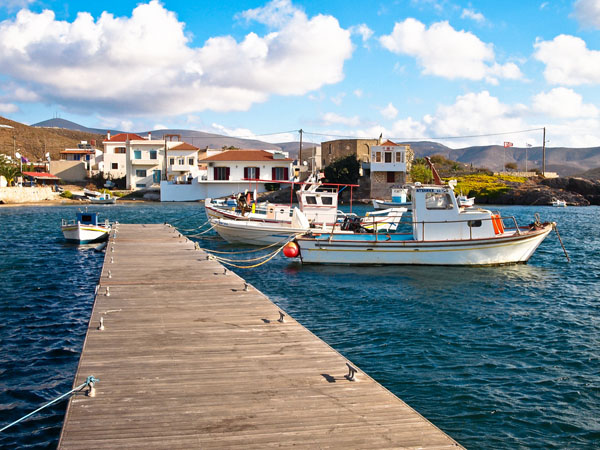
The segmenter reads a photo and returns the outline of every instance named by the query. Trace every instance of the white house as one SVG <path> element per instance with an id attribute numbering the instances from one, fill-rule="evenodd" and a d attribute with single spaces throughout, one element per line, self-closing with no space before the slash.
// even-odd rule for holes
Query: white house
<path id="1" fill-rule="evenodd" d="M 60 161 L 80 161 L 85 163 L 85 169 L 89 171 L 98 168 L 98 162 L 102 160 L 103 151 L 96 149 L 86 141 L 81 141 L 77 148 L 70 148 L 60 151 Z"/>
<path id="2" fill-rule="evenodd" d="M 132 133 L 120 133 L 112 137 L 110 131 L 107 134 L 107 139 L 103 141 L 104 150 L 103 155 L 103 166 L 102 171 L 105 178 L 111 179 L 120 178 L 126 176 L 127 170 L 127 143 L 131 140 L 143 140 L 142 136 Z"/>
<path id="3" fill-rule="evenodd" d="M 248 189 L 262 192 L 266 191 L 265 184 L 281 181 L 289 181 L 292 173 L 291 167 L 293 160 L 289 158 L 283 152 L 271 152 L 263 150 L 231 150 L 218 153 L 201 159 L 198 163 L 207 165 L 206 175 L 194 178 L 190 184 L 179 184 L 165 181 L 161 182 L 161 201 L 194 201 L 231 195 Z"/>
<path id="4" fill-rule="evenodd" d="M 396 187 L 402 187 L 406 182 L 406 174 L 409 169 L 413 157 L 413 153 L 409 145 L 400 145 L 388 140 L 387 141 L 371 147 L 370 152 L 370 168 L 371 190 L 371 197 L 376 198 L 388 198 L 391 194 L 391 188 Z"/>
<path id="5" fill-rule="evenodd" d="M 194 178 L 198 178 L 201 174 L 199 169 L 198 158 L 199 148 L 185 142 L 178 142 L 175 145 L 167 149 L 167 180 L 179 184 L 190 184 Z"/>

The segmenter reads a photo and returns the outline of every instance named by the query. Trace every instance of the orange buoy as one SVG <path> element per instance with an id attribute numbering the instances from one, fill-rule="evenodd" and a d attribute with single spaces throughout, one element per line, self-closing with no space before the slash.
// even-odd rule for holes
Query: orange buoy
<path id="1" fill-rule="evenodd" d="M 283 251 L 284 255 L 289 258 L 294 258 L 298 256 L 299 254 L 299 248 L 296 242 L 290 242 L 284 246 Z"/>

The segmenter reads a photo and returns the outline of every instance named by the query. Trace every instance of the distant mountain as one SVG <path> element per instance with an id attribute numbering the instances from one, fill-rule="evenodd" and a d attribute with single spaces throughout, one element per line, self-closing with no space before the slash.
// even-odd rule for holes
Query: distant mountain
<path id="1" fill-rule="evenodd" d="M 106 135 L 107 129 L 101 129 L 89 128 L 67 120 L 59 118 L 54 118 L 31 125 L 32 127 L 55 128 L 60 129 L 64 129 L 89 133 L 104 135 Z M 114 131 L 110 130 L 114 133 L 118 133 L 118 131 Z"/>
<path id="2" fill-rule="evenodd" d="M 542 168 L 542 147 L 536 147 L 529 148 L 511 147 L 506 149 L 502 146 L 497 145 L 483 146 L 476 146 L 454 149 L 435 142 L 425 141 L 418 142 L 405 142 L 413 148 L 416 157 L 430 156 L 438 153 L 449 159 L 472 165 L 479 168 L 486 168 L 495 171 L 502 170 L 506 163 L 516 162 L 520 170 L 525 170 L 525 165 L 529 170 Z M 179 134 L 182 140 L 200 148 L 210 148 L 219 149 L 232 146 L 238 148 L 252 149 L 281 150 L 289 152 L 291 158 L 298 158 L 299 142 L 287 142 L 274 144 L 254 139 L 245 139 L 198 131 L 182 129 L 169 129 L 165 130 L 151 130 L 152 137 L 160 139 L 166 134 Z M 552 147 L 546 149 L 546 170 L 556 172 L 563 176 L 570 176 L 596 168 L 600 168 L 600 147 L 580 148 Z M 63 129 L 105 135 L 107 130 L 103 129 L 88 128 L 64 119 L 50 119 L 33 125 L 37 127 L 45 127 L 56 130 Z M 317 144 L 309 142 L 303 142 L 303 148 L 309 148 Z M 142 136 L 146 136 L 148 131 L 136 132 Z M 115 130 L 110 130 L 113 135 L 121 131 Z"/>

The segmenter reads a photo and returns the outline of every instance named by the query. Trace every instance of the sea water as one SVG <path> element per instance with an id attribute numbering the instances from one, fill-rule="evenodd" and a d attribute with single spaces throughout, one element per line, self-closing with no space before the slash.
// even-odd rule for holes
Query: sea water
<path id="1" fill-rule="evenodd" d="M 527 264 L 500 267 L 304 266 L 281 255 L 255 269 L 234 269 L 293 317 L 467 448 L 490 449 L 535 448 L 599 448 L 600 439 L 600 231 L 599 208 L 497 207 L 504 216 L 515 216 L 523 226 L 533 221 L 533 213 L 540 212 L 542 220 L 556 221 L 572 262 L 568 264 L 555 234 L 550 234 Z M 92 306 L 103 257 L 91 247 L 65 244 L 60 229 L 60 220 L 74 218 L 77 206 L 0 207 L 0 428 L 71 389 Z M 125 223 L 172 223 L 187 234 L 193 234 L 207 220 L 199 203 L 163 204 L 131 203 L 90 208 L 108 219 Z M 0 448 L 55 448 L 58 442 L 67 402 L 59 403 L 0 434 Z M 205 247 L 234 252 L 247 247 L 231 246 L 209 235 L 209 239 L 193 238 Z"/>

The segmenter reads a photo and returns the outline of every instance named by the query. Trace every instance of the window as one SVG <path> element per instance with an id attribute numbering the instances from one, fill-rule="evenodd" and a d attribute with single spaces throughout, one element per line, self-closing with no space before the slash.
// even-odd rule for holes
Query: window
<path id="1" fill-rule="evenodd" d="M 321 197 L 322 204 L 325 205 L 333 205 L 333 198 L 331 197 Z"/>
<path id="2" fill-rule="evenodd" d="M 381 152 L 377 151 L 376 153 L 375 151 L 375 162 L 381 162 L 382 159 Z"/>
<path id="3" fill-rule="evenodd" d="M 178 165 L 185 165 L 185 158 L 181 157 L 182 158 L 178 158 Z"/>
<path id="4" fill-rule="evenodd" d="M 395 181 L 395 172 L 387 172 L 387 183 L 394 183 Z"/>
<path id="5" fill-rule="evenodd" d="M 244 178 L 247 179 L 259 179 L 260 177 L 260 169 L 257 167 L 245 167 L 244 170 Z"/>
<path id="6" fill-rule="evenodd" d="M 330 156 L 332 153 L 332 144 L 329 144 L 328 153 Z"/>
<path id="7" fill-rule="evenodd" d="M 286 167 L 273 167 L 272 170 L 272 180 L 288 180 L 289 178 L 289 169 Z"/>
<path id="8" fill-rule="evenodd" d="M 214 180 L 229 180 L 230 174 L 230 168 L 228 167 L 214 167 Z"/>
<path id="9" fill-rule="evenodd" d="M 427 209 L 452 209 L 453 207 L 451 199 L 448 193 L 426 193 L 425 201 L 425 205 Z"/>
<path id="10" fill-rule="evenodd" d="M 139 160 L 141 159 L 141 150 L 135 150 L 134 153 L 134 159 Z"/>
<path id="11" fill-rule="evenodd" d="M 89 161 L 90 161 L 90 157 L 91 158 L 89 154 L 87 155 L 86 156 L 86 160 Z"/>
<path id="12" fill-rule="evenodd" d="M 317 204 L 316 197 L 312 196 L 307 196 L 306 199 L 306 203 L 311 205 L 315 205 Z"/>
<path id="13" fill-rule="evenodd" d="M 114 149 L 114 153 L 117 154 L 125 154 L 126 152 L 126 148 L 124 147 L 118 147 Z"/>
<path id="14" fill-rule="evenodd" d="M 144 169 L 136 169 L 135 173 L 136 177 L 146 177 L 146 170 Z"/>
<path id="15" fill-rule="evenodd" d="M 482 220 L 471 220 L 469 221 L 468 222 L 468 226 L 471 227 L 481 227 L 482 225 Z"/>
<path id="16" fill-rule="evenodd" d="M 152 160 L 156 160 L 157 158 L 157 151 L 155 150 L 150 150 L 150 159 Z"/>
<path id="17" fill-rule="evenodd" d="M 399 151 L 397 152 L 396 153 L 396 163 L 403 163 L 404 161 L 404 152 L 400 151 Z"/>
<path id="18" fill-rule="evenodd" d="M 188 165 L 193 166 L 195 164 L 194 159 L 195 158 L 191 157 L 189 158 L 188 159 Z"/>
<path id="19" fill-rule="evenodd" d="M 175 165 L 175 158 L 170 158 L 169 160 L 169 164 L 172 166 Z"/>
<path id="20" fill-rule="evenodd" d="M 392 161 L 392 153 L 386 151 L 385 154 L 385 163 L 391 163 Z"/>
<path id="21" fill-rule="evenodd" d="M 144 183 L 136 183 L 136 187 L 139 188 L 145 188 L 146 186 L 146 184 Z"/>
<path id="22" fill-rule="evenodd" d="M 72 155 L 74 156 L 74 160 L 78 161 L 81 160 L 81 155 L 78 154 L 74 154 L 76 155 Z"/>
<path id="23" fill-rule="evenodd" d="M 153 173 L 153 182 L 156 183 L 160 183 L 161 179 L 161 170 L 154 170 Z"/>
<path id="24" fill-rule="evenodd" d="M 118 170 L 119 166 L 118 168 L 118 163 L 112 163 L 111 165 L 111 169 L 114 170 Z"/>

